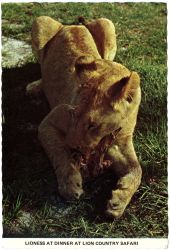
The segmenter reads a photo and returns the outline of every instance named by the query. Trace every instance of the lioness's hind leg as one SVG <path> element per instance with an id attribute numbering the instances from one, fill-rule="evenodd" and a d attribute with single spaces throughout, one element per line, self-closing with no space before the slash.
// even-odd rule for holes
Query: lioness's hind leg
<path id="1" fill-rule="evenodd" d="M 94 39 L 97 46 L 99 52 L 102 58 L 107 60 L 111 60 L 111 61 L 115 58 L 117 47 L 116 40 L 115 27 L 113 23 L 109 19 L 103 18 L 101 18 L 94 21 L 90 22 L 84 25 L 88 28 Z"/>
<path id="2" fill-rule="evenodd" d="M 61 23 L 47 16 L 40 16 L 35 19 L 32 26 L 31 36 L 32 38 L 32 43 L 33 49 L 37 51 L 43 49 L 44 47 L 50 39 L 52 39 L 63 26 Z"/>
<path id="3" fill-rule="evenodd" d="M 29 95 L 37 96 L 38 95 L 42 92 L 42 81 L 40 78 L 39 80 L 29 83 L 26 87 L 26 94 Z"/>

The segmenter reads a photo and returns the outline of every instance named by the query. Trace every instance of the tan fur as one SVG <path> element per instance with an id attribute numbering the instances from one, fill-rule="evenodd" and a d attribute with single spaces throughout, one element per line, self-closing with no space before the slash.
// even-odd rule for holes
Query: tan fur
<path id="1" fill-rule="evenodd" d="M 77 198 L 82 194 L 81 159 L 81 154 L 87 157 L 87 153 L 94 151 L 97 146 L 103 137 L 120 129 L 113 144 L 108 147 L 105 157 L 111 160 L 112 167 L 120 178 L 117 184 L 117 189 L 112 192 L 112 197 L 108 202 L 107 209 L 107 213 L 115 217 L 120 217 L 140 183 L 141 177 L 141 169 L 136 156 L 133 145 L 132 140 L 141 95 L 140 90 L 140 80 L 138 74 L 130 71 L 122 65 L 111 61 L 114 57 L 116 49 L 115 31 L 114 26 L 110 20 L 104 19 L 99 19 L 87 24 L 86 27 L 82 25 L 65 26 L 53 20 L 42 17 L 33 23 L 37 27 L 32 34 L 32 40 L 39 44 L 37 48 L 37 53 L 41 55 L 41 64 L 42 78 L 39 82 L 47 98 L 51 108 L 51 112 L 45 117 L 39 127 L 39 138 L 53 166 L 57 176 L 60 194 L 67 198 Z M 45 26 L 45 32 L 40 32 L 43 28 Z M 55 35 L 51 30 L 57 31 Z M 80 156 L 74 157 L 79 152 Z M 48 34 L 48 26 L 51 35 Z M 42 48 L 42 44 L 47 45 Z"/>
<path id="2" fill-rule="evenodd" d="M 41 16 L 37 18 L 36 19 L 33 23 L 32 28 L 31 34 L 32 32 L 32 43 L 33 47 L 37 52 L 37 50 L 41 50 L 47 43 L 47 42 L 55 36 L 58 31 L 62 28 L 62 24 L 47 16 Z"/>
<path id="3" fill-rule="evenodd" d="M 86 26 L 92 35 L 97 46 L 99 52 L 103 59 L 113 60 L 115 56 L 117 48 L 116 41 L 115 27 L 111 21 L 105 18 L 102 18 L 98 19 L 88 23 L 86 23 Z M 102 40 L 101 38 L 102 36 Z"/>

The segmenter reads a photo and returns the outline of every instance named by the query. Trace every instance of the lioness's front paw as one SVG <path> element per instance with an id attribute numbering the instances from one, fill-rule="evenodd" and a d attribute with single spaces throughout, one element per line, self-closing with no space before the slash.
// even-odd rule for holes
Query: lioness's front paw
<path id="1" fill-rule="evenodd" d="M 121 217 L 127 205 L 130 200 L 131 197 L 129 195 L 129 199 L 125 191 L 118 189 L 113 191 L 112 192 L 112 198 L 108 201 L 107 206 L 106 214 L 109 216 L 116 218 L 117 218 Z"/>
<path id="2" fill-rule="evenodd" d="M 60 195 L 64 197 L 65 199 L 70 200 L 79 199 L 80 197 L 83 193 L 84 192 L 82 186 L 82 178 L 80 173 L 78 172 L 80 171 L 77 171 L 68 176 L 63 179 L 58 180 L 59 185 L 58 187 Z"/>
<path id="3" fill-rule="evenodd" d="M 128 174 L 124 176 L 125 177 L 120 178 L 117 184 L 117 189 L 112 191 L 112 198 L 108 201 L 107 206 L 106 214 L 115 218 L 117 218 L 121 217 L 126 207 L 130 201 L 134 193 L 137 189 L 139 184 L 139 181 L 137 177 L 136 177 L 131 173 Z"/>
<path id="4" fill-rule="evenodd" d="M 83 193 L 84 192 L 82 188 L 78 188 L 74 187 L 70 188 L 70 184 L 69 186 L 65 185 L 61 187 L 61 186 L 58 187 L 60 195 L 66 199 L 68 200 L 72 200 L 79 199 L 80 197 Z"/>

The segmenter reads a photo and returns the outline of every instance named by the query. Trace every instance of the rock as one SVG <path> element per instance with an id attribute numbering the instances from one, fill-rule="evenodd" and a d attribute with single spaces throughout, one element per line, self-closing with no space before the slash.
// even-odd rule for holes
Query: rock
<path id="1" fill-rule="evenodd" d="M 26 43 L 25 42 L 10 38 L 9 38 L 2 36 L 2 67 L 5 68 L 11 68 L 20 67 L 26 64 L 31 62 L 35 62 L 35 58 L 32 52 L 31 46 Z"/>
<path id="2" fill-rule="evenodd" d="M 25 231 L 30 230 L 31 226 L 32 226 L 33 218 L 29 212 L 26 212 L 20 209 L 18 218 L 11 221 L 10 221 L 9 225 L 4 225 L 3 228 L 3 236 L 8 237 L 6 236 L 12 237 L 16 237 L 23 236 L 25 232 Z"/>
<path id="3" fill-rule="evenodd" d="M 27 227 L 28 228 L 32 222 L 32 217 L 30 213 L 29 212 L 21 211 L 21 214 L 19 218 L 18 219 L 18 224 L 21 225 L 19 226 L 24 228 Z"/>

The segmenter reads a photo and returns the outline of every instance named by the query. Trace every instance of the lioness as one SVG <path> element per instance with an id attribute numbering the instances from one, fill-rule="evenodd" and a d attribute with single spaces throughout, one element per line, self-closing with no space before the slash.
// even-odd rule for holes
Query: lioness
<path id="1" fill-rule="evenodd" d="M 122 65 L 113 61 L 116 51 L 116 42 L 115 29 L 113 24 L 110 20 L 102 18 L 94 21 L 85 25 L 71 25 L 65 26 L 49 17 L 42 16 L 37 18 L 34 22 L 32 28 L 32 37 L 33 49 L 37 52 L 41 66 L 42 79 L 34 82 L 27 87 L 27 91 L 33 93 L 42 89 L 46 96 L 52 111 L 44 118 L 39 127 L 39 138 L 49 158 L 57 176 L 58 182 L 58 188 L 61 195 L 68 199 L 77 198 L 83 193 L 81 169 L 81 156 L 91 156 L 88 154 L 94 152 L 97 147 L 107 135 L 113 135 L 114 140 L 105 149 L 102 153 L 104 155 L 103 159 L 110 160 L 110 167 L 114 169 L 119 178 L 116 189 L 112 191 L 112 196 L 108 202 L 106 213 L 114 217 L 120 217 L 137 189 L 141 181 L 141 168 L 135 153 L 132 140 L 139 106 L 141 98 L 140 79 L 136 72 L 132 72 Z M 80 156 L 75 158 L 77 151 Z"/>

